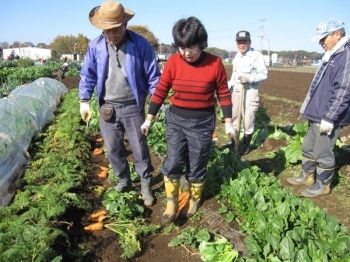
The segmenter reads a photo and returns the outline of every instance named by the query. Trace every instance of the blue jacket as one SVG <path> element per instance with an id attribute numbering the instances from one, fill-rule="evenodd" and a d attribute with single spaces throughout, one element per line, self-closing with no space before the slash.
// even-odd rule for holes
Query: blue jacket
<path id="1" fill-rule="evenodd" d="M 127 79 L 136 100 L 139 110 L 143 111 L 146 98 L 148 94 L 152 95 L 158 82 L 160 76 L 160 72 L 153 48 L 145 38 L 127 29 L 126 36 L 127 45 L 126 54 L 126 58 L 124 67 L 127 75 Z M 98 87 L 96 89 L 99 106 L 102 106 L 105 102 L 103 98 L 105 87 L 105 81 L 108 75 L 109 58 L 105 35 L 100 35 L 89 43 L 87 52 L 80 72 L 79 95 L 80 100 L 90 100 L 94 91 L 95 87 Z"/>
<path id="2" fill-rule="evenodd" d="M 308 93 L 302 106 L 300 111 L 306 119 L 319 123 L 323 119 L 335 125 L 344 126 L 348 125 L 350 122 L 350 46 L 350 40 L 347 40 L 329 59 L 328 61 L 321 65 L 312 82 Z"/>

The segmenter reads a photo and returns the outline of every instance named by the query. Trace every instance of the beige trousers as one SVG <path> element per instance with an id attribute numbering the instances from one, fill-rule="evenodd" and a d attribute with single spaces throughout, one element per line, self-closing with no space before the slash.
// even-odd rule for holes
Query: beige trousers
<path id="1" fill-rule="evenodd" d="M 243 125 L 244 134 L 248 135 L 254 133 L 255 119 L 255 115 L 258 109 L 259 105 L 259 96 L 258 89 L 251 88 L 246 90 L 244 87 L 244 93 L 241 114 L 242 114 L 241 121 Z M 238 132 L 240 129 L 238 126 L 239 102 L 240 104 L 240 91 L 233 90 L 231 95 L 233 107 L 232 105 L 232 112 L 233 126 Z"/>

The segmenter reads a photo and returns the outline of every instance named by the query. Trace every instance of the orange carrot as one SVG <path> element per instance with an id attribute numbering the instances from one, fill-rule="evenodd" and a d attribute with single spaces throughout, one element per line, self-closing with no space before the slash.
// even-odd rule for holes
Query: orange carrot
<path id="1" fill-rule="evenodd" d="M 101 209 L 103 210 L 100 210 L 90 215 L 90 219 L 96 219 L 100 216 L 103 215 L 107 215 L 108 213 L 109 212 L 105 209 Z"/>
<path id="2" fill-rule="evenodd" d="M 97 139 L 96 138 L 96 142 L 103 142 L 103 138 L 101 137 Z"/>
<path id="3" fill-rule="evenodd" d="M 106 218 L 106 215 L 100 215 L 97 220 L 97 221 L 101 222 L 102 221 Z"/>
<path id="4" fill-rule="evenodd" d="M 91 231 L 99 231 L 103 229 L 104 225 L 105 224 L 101 221 L 98 222 L 94 223 L 93 223 L 85 227 L 84 226 L 84 230 Z"/>
<path id="5" fill-rule="evenodd" d="M 110 169 L 108 167 L 100 166 L 98 167 L 103 171 L 107 171 Z"/>
<path id="6" fill-rule="evenodd" d="M 93 152 L 94 155 L 99 155 L 103 154 L 103 148 L 96 148 Z"/>
<path id="7" fill-rule="evenodd" d="M 190 196 L 189 192 L 182 192 L 179 194 L 178 203 L 178 212 L 182 212 L 181 211 L 186 205 L 188 201 Z"/>
<path id="8" fill-rule="evenodd" d="M 96 175 L 101 178 L 106 178 L 108 175 L 108 171 L 106 170 L 104 170 L 100 172 Z"/>
<path id="9" fill-rule="evenodd" d="M 212 138 L 218 138 L 218 134 L 217 133 L 213 133 L 212 136 Z"/>
<path id="10" fill-rule="evenodd" d="M 91 218 L 91 221 L 99 221 L 99 222 L 104 220 L 107 216 L 108 215 L 102 214 L 101 215 L 97 216 L 99 217 Z"/>

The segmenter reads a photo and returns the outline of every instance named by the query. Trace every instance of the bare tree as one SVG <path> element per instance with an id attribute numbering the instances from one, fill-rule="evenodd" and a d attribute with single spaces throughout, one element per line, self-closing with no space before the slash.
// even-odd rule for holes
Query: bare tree
<path id="1" fill-rule="evenodd" d="M 12 45 L 12 46 L 9 47 L 15 48 L 19 48 L 21 44 L 19 41 L 15 41 Z"/>
<path id="2" fill-rule="evenodd" d="M 6 40 L 5 42 L 1 42 L 0 44 L 0 48 L 1 47 L 4 49 L 9 48 L 9 44 Z"/>

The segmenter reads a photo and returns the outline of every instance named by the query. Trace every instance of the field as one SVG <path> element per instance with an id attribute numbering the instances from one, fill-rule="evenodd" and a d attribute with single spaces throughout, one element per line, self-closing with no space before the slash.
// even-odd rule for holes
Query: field
<path id="1" fill-rule="evenodd" d="M 187 221 L 178 219 L 170 226 L 167 234 L 165 233 L 144 238 L 142 242 L 142 252 L 135 259 L 125 260 L 119 257 L 123 251 L 117 241 L 116 234 L 109 230 L 105 230 L 92 233 L 84 233 L 81 226 L 73 228 L 69 233 L 75 247 L 84 250 L 89 254 L 82 261 L 101 261 L 105 262 L 126 261 L 161 261 L 201 261 L 200 256 L 184 246 L 174 247 L 168 247 L 168 243 L 178 235 L 185 227 L 204 225 L 213 230 L 219 232 L 230 230 L 231 241 L 235 242 L 235 247 L 244 254 L 246 250 L 242 240 L 245 236 L 240 233 L 240 227 L 234 222 L 228 223 L 217 213 L 220 206 L 216 198 L 205 199 L 200 210 L 204 215 Z M 262 83 L 260 91 L 261 103 L 270 119 L 269 126 L 277 126 L 282 127 L 303 121 L 300 117 L 299 110 L 313 77 L 313 73 L 284 71 L 271 69 L 267 80 Z M 350 174 L 348 166 L 350 159 L 349 151 L 345 149 L 341 151 L 337 159 L 337 169 L 338 177 L 333 184 L 333 189 L 330 195 L 318 197 L 312 200 L 317 206 L 325 209 L 329 215 L 334 215 L 338 217 L 338 221 L 350 230 L 350 220 L 348 212 L 344 212 L 350 208 L 350 189 L 348 185 Z M 260 146 L 254 149 L 247 155 L 242 158 L 260 167 L 264 172 L 272 174 L 279 178 L 283 186 L 288 187 L 297 195 L 304 187 L 290 186 L 286 184 L 286 177 L 298 175 L 300 165 L 286 167 L 273 158 L 275 152 L 288 144 L 286 140 L 269 138 Z M 157 203 L 147 211 L 147 219 L 152 223 L 156 224 L 161 222 L 161 216 L 165 207 L 165 197 L 163 191 L 162 177 L 159 172 L 163 160 L 153 153 L 152 160 L 155 168 L 153 188 L 156 193 Z M 107 179 L 97 178 L 95 170 L 91 170 L 89 177 L 91 185 L 97 185 L 108 188 L 114 185 Z M 81 225 L 85 221 L 88 214 L 72 210 L 73 214 L 67 214 L 67 219 L 73 220 L 75 224 Z M 100 199 L 96 196 L 96 192 L 87 188 L 83 193 L 96 209 L 101 206 Z M 218 148 L 228 140 L 223 132 L 223 123 L 218 119 L 217 124 L 217 133 L 219 133 Z M 62 82 L 69 88 L 74 88 L 78 86 L 79 77 L 66 77 Z M 103 156 L 95 156 L 91 155 L 91 163 L 98 165 L 108 165 L 108 160 Z M 341 132 L 341 137 L 349 144 L 349 128 L 344 128 Z M 94 142 L 91 150 L 102 145 Z M 65 261 L 72 261 L 72 257 L 65 257 Z M 231 70 L 227 67 L 227 74 L 231 76 Z"/>

